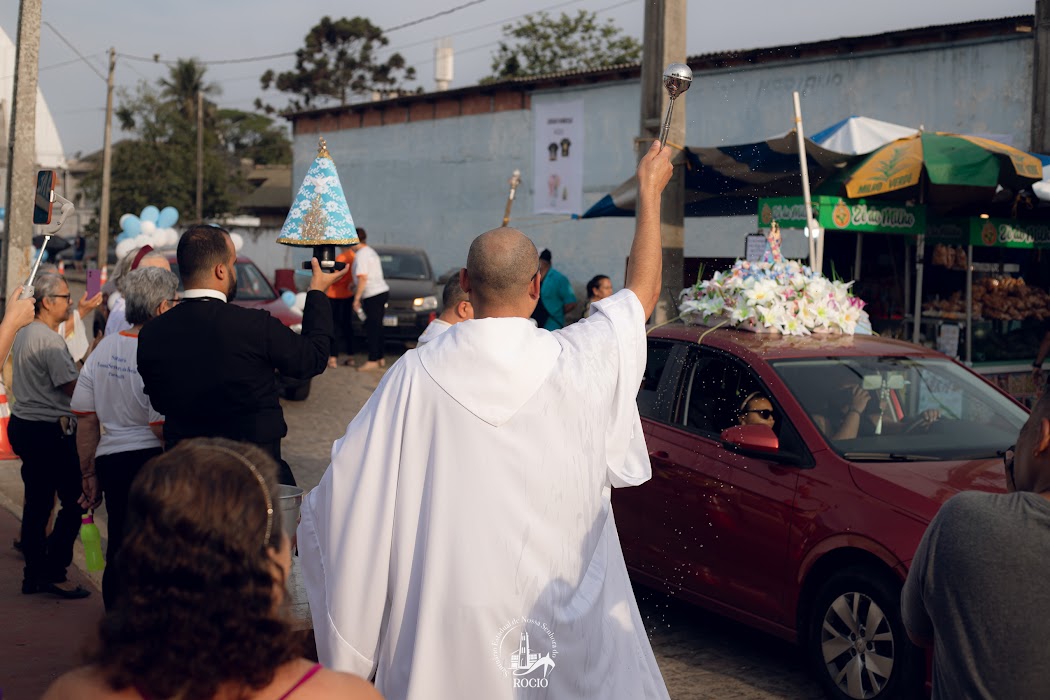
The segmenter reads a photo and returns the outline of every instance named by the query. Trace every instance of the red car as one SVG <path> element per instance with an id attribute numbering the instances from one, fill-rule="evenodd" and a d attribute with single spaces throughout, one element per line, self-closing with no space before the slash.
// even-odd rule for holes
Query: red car
<path id="1" fill-rule="evenodd" d="M 1018 403 L 965 367 L 936 352 L 911 344 L 870 336 L 817 335 L 799 338 L 674 324 L 654 330 L 649 336 L 647 366 L 638 401 L 654 477 L 641 487 L 614 490 L 613 504 L 625 558 L 636 582 L 663 591 L 801 645 L 812 670 L 831 698 L 900 698 L 922 687 L 925 654 L 910 643 L 900 620 L 900 590 L 923 532 L 943 501 L 961 490 L 1005 491 L 1002 450 L 1013 444 L 1028 413 Z"/>

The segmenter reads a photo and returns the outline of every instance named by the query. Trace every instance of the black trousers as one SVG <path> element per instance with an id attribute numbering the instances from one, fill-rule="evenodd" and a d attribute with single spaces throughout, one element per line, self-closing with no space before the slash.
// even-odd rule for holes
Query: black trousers
<path id="1" fill-rule="evenodd" d="M 24 577 L 27 581 L 44 583 L 65 581 L 66 571 L 72 560 L 73 546 L 79 532 L 83 511 L 77 502 L 82 493 L 80 468 L 74 436 L 64 434 L 58 422 L 28 421 L 12 415 L 9 425 L 9 435 L 13 450 L 22 460 L 21 475 L 25 488 L 25 502 L 21 535 L 23 553 L 25 558 Z M 45 533 L 57 493 L 61 505 L 51 535 Z"/>
<path id="2" fill-rule="evenodd" d="M 368 350 L 368 361 L 377 361 L 383 358 L 384 338 L 385 329 L 383 323 L 385 307 L 389 297 L 389 291 L 362 300 L 361 304 L 366 316 L 364 325 Z"/>
<path id="3" fill-rule="evenodd" d="M 269 442 L 256 442 L 239 440 L 254 445 L 272 456 L 277 463 L 277 467 L 278 483 L 286 485 L 296 486 L 297 484 L 289 464 L 282 458 L 281 451 L 281 440 L 277 439 Z M 175 447 L 178 441 L 170 440 L 166 440 L 166 449 L 170 450 Z M 225 437 L 227 436 L 216 435 L 215 437 Z M 236 440 L 238 438 L 230 438 Z"/>
<path id="4" fill-rule="evenodd" d="M 353 355 L 353 319 L 355 315 L 352 298 L 345 299 L 329 299 L 332 309 L 334 334 L 331 338 L 331 345 L 330 356 L 338 357 L 341 346 L 346 354 Z"/>
<path id="5" fill-rule="evenodd" d="M 104 496 L 108 517 L 108 539 L 106 553 L 106 566 L 104 570 L 102 582 L 103 601 L 107 610 L 113 609 L 119 592 L 116 564 L 116 558 L 125 538 L 129 491 L 133 481 L 146 462 L 163 452 L 162 448 L 157 448 L 129 451 L 95 457 L 95 467 L 98 481 Z"/>

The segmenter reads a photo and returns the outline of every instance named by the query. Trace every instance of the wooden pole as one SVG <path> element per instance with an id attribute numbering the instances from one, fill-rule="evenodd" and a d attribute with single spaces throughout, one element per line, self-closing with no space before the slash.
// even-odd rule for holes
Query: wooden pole
<path id="1" fill-rule="evenodd" d="M 109 67 L 107 81 L 106 112 L 104 130 L 102 181 L 99 216 L 99 238 L 97 260 L 98 269 L 105 271 L 108 263 L 108 244 L 110 217 L 110 201 L 112 154 L 112 125 L 114 80 L 116 60 L 116 51 L 112 46 L 109 51 Z"/>
<path id="2" fill-rule="evenodd" d="M 818 254 L 816 244 L 816 225 L 812 217 L 811 195 L 809 186 L 808 167 L 800 104 L 800 97 L 798 91 L 793 91 L 794 121 L 798 144 L 800 164 L 802 189 L 808 234 L 809 265 L 818 273 L 822 272 L 822 262 Z"/>
<path id="3" fill-rule="evenodd" d="M 636 142 L 639 158 L 661 134 L 666 109 L 670 98 L 663 85 L 663 70 L 671 63 L 686 63 L 686 0 L 648 0 L 645 5 L 641 86 L 640 139 Z M 683 286 L 685 181 L 684 167 L 676 167 L 663 194 L 661 209 L 662 275 L 662 292 L 652 320 L 661 324 L 679 315 L 675 301 Z M 668 138 L 671 144 L 685 144 L 686 100 L 679 100 L 673 113 Z"/>
<path id="4" fill-rule="evenodd" d="M 35 133 L 41 15 L 41 0 L 21 0 L 16 41 L 15 76 L 7 148 L 7 181 L 5 185 L 5 226 L 2 248 L 3 263 L 0 267 L 0 273 L 3 277 L 0 288 L 5 300 L 15 287 L 29 278 L 35 185 L 36 143 Z"/>

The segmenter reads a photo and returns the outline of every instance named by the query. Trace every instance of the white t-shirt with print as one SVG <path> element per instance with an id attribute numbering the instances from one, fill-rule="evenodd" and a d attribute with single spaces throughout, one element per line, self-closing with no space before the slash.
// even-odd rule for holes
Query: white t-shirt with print
<path id="1" fill-rule="evenodd" d="M 123 331 L 105 337 L 86 361 L 82 370 L 71 401 L 71 409 L 76 415 L 97 414 L 103 432 L 95 456 L 162 447 L 161 442 L 153 433 L 149 426 L 163 423 L 165 418 L 153 408 L 144 390 L 143 381 L 137 367 L 138 336 Z"/>

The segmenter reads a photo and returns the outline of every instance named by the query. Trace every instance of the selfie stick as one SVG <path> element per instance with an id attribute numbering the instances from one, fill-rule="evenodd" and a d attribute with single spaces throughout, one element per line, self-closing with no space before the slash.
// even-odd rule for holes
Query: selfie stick
<path id="1" fill-rule="evenodd" d="M 25 299 L 32 298 L 34 294 L 33 282 L 35 278 L 50 238 L 61 229 L 67 217 L 75 211 L 75 207 L 72 202 L 57 193 L 53 193 L 54 200 L 61 203 L 61 208 L 57 218 L 44 228 L 44 241 L 30 275 L 24 286 L 20 298 Z"/>

